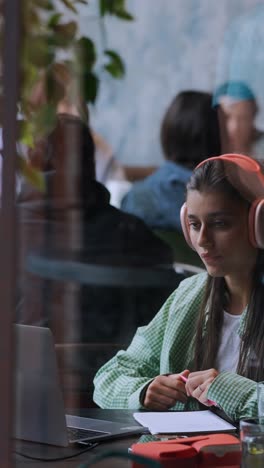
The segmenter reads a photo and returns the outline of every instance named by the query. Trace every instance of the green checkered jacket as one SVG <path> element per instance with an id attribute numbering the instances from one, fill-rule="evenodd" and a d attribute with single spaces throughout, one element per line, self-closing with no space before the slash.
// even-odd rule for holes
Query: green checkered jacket
<path id="1" fill-rule="evenodd" d="M 179 373 L 186 369 L 192 369 L 194 342 L 197 315 L 204 295 L 207 273 L 201 273 L 183 281 L 168 299 L 159 312 L 149 324 L 138 329 L 130 345 L 126 351 L 122 350 L 99 370 L 95 377 L 94 401 L 101 407 L 105 408 L 142 409 L 140 401 L 140 393 L 146 385 L 158 375 L 170 373 Z M 256 383 L 233 372 L 226 371 L 219 374 L 209 387 L 208 398 L 215 401 L 234 421 L 244 417 L 256 416 L 257 412 Z M 190 397 L 186 404 L 178 402 L 172 409 L 178 410 L 199 409 L 198 401 Z M 239 330 L 240 337 L 245 320 L 246 309 L 242 315 Z"/>

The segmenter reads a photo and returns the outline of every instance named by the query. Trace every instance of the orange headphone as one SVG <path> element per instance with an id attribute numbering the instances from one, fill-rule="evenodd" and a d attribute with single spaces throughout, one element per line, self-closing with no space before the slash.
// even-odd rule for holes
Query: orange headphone
<path id="1" fill-rule="evenodd" d="M 252 245 L 257 248 L 264 249 L 264 175 L 258 162 L 247 156 L 233 153 L 209 158 L 201 162 L 195 169 L 196 170 L 208 161 L 217 160 L 222 160 L 224 163 L 225 172 L 227 178 L 233 187 L 247 200 L 251 203 L 248 220 L 249 232 L 249 239 Z M 181 209 L 180 215 L 183 232 L 186 240 L 190 247 L 195 250 L 191 241 L 187 216 L 187 208 L 185 202 Z"/>

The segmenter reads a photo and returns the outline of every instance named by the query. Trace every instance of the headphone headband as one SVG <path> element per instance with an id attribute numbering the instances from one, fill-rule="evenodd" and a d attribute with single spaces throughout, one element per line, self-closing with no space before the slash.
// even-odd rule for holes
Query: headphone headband
<path id="1" fill-rule="evenodd" d="M 233 153 L 229 153 L 218 156 L 214 156 L 203 161 L 196 166 L 195 170 L 199 168 L 207 162 L 214 160 L 222 160 L 224 164 L 225 172 L 228 180 L 244 198 L 250 202 L 260 198 L 264 198 L 264 175 L 260 165 L 257 161 L 250 157 L 245 155 Z"/>
<path id="2" fill-rule="evenodd" d="M 228 153 L 222 155 L 210 157 L 202 161 L 197 165 L 195 169 L 199 168 L 201 166 L 208 161 L 221 159 L 221 160 L 234 163 L 241 167 L 241 168 L 250 172 L 253 172 L 260 173 L 264 180 L 264 176 L 262 173 L 261 168 L 258 162 L 254 159 L 248 156 L 236 153 Z"/>

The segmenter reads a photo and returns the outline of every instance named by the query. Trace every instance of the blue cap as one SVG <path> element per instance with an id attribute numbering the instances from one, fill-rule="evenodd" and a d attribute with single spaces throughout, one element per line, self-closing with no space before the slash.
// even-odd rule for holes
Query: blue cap
<path id="1" fill-rule="evenodd" d="M 227 96 L 234 99 L 238 101 L 249 100 L 255 100 L 255 96 L 251 89 L 248 86 L 248 85 L 241 81 L 230 81 L 232 82 L 227 82 L 219 86 L 215 91 L 213 97 L 213 106 L 219 105 L 221 97 Z"/>

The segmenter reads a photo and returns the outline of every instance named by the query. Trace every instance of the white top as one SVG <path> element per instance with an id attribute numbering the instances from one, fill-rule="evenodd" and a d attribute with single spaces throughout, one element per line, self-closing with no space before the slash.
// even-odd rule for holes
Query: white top
<path id="1" fill-rule="evenodd" d="M 219 372 L 228 371 L 235 372 L 237 367 L 239 357 L 240 339 L 238 332 L 239 327 L 240 323 L 241 315 L 236 315 L 230 314 L 224 311 L 224 317 L 222 329 L 221 334 L 220 343 L 216 359 L 216 368 Z"/>

